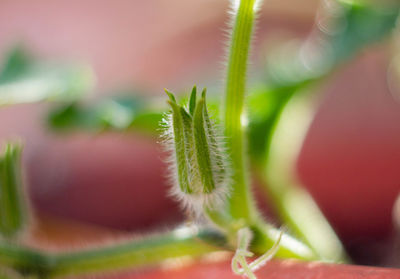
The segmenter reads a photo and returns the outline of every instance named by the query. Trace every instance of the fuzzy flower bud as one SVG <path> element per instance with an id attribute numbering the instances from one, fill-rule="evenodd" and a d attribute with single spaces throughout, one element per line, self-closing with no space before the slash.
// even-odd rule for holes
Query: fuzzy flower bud
<path id="1" fill-rule="evenodd" d="M 187 109 L 177 103 L 174 96 L 171 92 L 166 91 L 170 99 L 168 102 L 171 108 L 171 112 L 166 119 L 167 129 L 166 136 L 172 159 L 171 174 L 173 182 L 172 194 L 182 201 L 184 207 L 199 214 L 204 206 L 213 209 L 222 205 L 228 193 L 228 175 L 226 159 L 224 157 L 224 152 L 215 128 L 209 117 L 206 105 L 206 90 L 203 90 L 201 98 L 197 101 L 197 92 L 196 87 L 194 87 L 188 103 Z"/>

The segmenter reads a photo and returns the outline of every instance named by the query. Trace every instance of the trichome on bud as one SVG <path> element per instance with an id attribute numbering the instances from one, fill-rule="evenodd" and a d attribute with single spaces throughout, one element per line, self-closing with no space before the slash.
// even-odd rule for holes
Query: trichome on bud
<path id="1" fill-rule="evenodd" d="M 229 174 L 227 161 L 223 148 L 222 137 L 219 136 L 214 124 L 210 119 L 206 104 L 206 90 L 204 89 L 198 101 L 196 85 L 192 91 L 187 108 L 178 104 L 173 94 L 166 90 L 166 92 L 169 97 L 168 103 L 171 108 L 171 112 L 166 116 L 164 121 L 167 127 L 165 135 L 166 140 L 166 144 L 171 156 L 171 169 L 170 174 L 173 185 L 172 194 L 180 200 L 184 207 L 199 215 L 204 207 L 211 209 L 215 209 L 222 206 L 229 192 L 228 186 L 229 182 Z"/>

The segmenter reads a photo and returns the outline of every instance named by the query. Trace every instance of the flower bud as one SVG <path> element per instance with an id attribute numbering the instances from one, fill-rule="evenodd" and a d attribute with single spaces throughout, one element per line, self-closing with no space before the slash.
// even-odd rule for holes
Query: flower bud
<path id="1" fill-rule="evenodd" d="M 177 104 L 175 98 L 172 93 L 166 91 L 170 98 L 168 102 L 172 110 L 167 122 L 168 130 L 168 138 L 172 140 L 172 148 L 171 152 L 173 165 L 171 177 L 174 179 L 173 195 L 177 197 L 183 202 L 184 207 L 188 208 L 196 213 L 200 213 L 203 207 L 214 209 L 222 204 L 228 194 L 228 178 L 227 165 L 215 127 L 209 117 L 206 105 L 206 92 L 204 89 L 200 99 L 196 101 L 197 89 L 194 87 L 188 103 L 188 110 Z"/>

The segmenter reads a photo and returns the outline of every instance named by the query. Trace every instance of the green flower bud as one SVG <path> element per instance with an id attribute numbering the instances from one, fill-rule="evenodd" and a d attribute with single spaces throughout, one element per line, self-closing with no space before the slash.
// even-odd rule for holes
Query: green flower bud
<path id="1" fill-rule="evenodd" d="M 172 194 L 182 201 L 184 207 L 189 209 L 197 213 L 201 213 L 203 206 L 214 209 L 222 205 L 229 193 L 228 186 L 228 181 L 229 177 L 227 169 L 227 165 L 220 138 L 212 122 L 209 117 L 206 105 L 206 92 L 204 89 L 200 100 L 196 100 L 197 96 L 196 87 L 194 87 L 191 94 L 188 104 L 188 111 L 182 106 L 178 105 L 172 93 L 166 91 L 170 99 L 168 102 L 172 110 L 166 122 L 168 127 L 167 136 L 169 143 L 172 164 L 171 171 L 171 175 L 173 182 Z"/>

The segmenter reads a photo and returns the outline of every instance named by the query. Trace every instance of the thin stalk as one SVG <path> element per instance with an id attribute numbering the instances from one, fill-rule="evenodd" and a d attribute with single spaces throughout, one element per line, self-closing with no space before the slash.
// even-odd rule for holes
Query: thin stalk
<path id="1" fill-rule="evenodd" d="M 344 262 L 348 261 L 344 248 L 340 241 L 309 193 L 302 187 L 295 174 L 296 162 L 310 124 L 314 116 L 316 99 L 314 95 L 309 92 L 297 95 L 291 99 L 282 112 L 276 124 L 267 152 L 268 156 L 264 168 L 258 168 L 257 172 L 263 183 L 264 188 L 275 206 L 278 213 L 283 221 L 295 235 L 306 242 L 322 260 L 338 262 Z"/>
<path id="2" fill-rule="evenodd" d="M 14 268 L 25 273 L 40 275 L 45 273 L 51 268 L 52 264 L 52 260 L 50 255 L 32 248 L 24 247 L 18 245 L 14 243 L 6 242 L 0 242 L 0 265 L 3 266 Z"/>
<path id="3" fill-rule="evenodd" d="M 234 18 L 232 34 L 230 44 L 226 83 L 224 120 L 226 141 L 228 151 L 231 157 L 232 177 L 232 191 L 228 201 L 229 211 L 231 215 L 234 219 L 245 219 L 250 220 L 254 219 L 256 210 L 249 190 L 246 165 L 244 153 L 243 132 L 241 120 L 243 111 L 245 91 L 246 87 L 247 64 L 256 10 L 256 0 L 241 0 L 238 7 L 234 7 L 237 11 Z"/>
<path id="4" fill-rule="evenodd" d="M 224 123 L 227 149 L 230 155 L 232 172 L 232 187 L 230 195 L 228 199 L 228 214 L 230 219 L 230 223 L 226 229 L 230 243 L 235 239 L 237 231 L 242 227 L 249 227 L 253 233 L 253 240 L 251 246 L 252 251 L 256 253 L 262 254 L 269 250 L 274 244 L 279 236 L 279 232 L 264 222 L 255 205 L 249 186 L 247 165 L 244 147 L 244 134 L 242 122 L 243 116 L 245 91 L 246 87 L 247 63 L 258 1 L 254 0 L 244 0 L 240 1 L 235 1 L 233 26 L 230 44 L 226 83 Z M 316 255 L 305 245 L 286 234 L 282 239 L 281 244 L 277 253 L 277 257 L 288 258 L 297 258 L 307 260 L 316 259 Z M 224 213 L 209 212 L 209 216 L 218 224 L 225 218 Z"/>
<path id="5" fill-rule="evenodd" d="M 153 265 L 161 262 L 166 259 L 176 258 L 185 256 L 192 257 L 198 257 L 211 252 L 222 251 L 225 247 L 225 239 L 221 234 L 208 230 L 197 230 L 189 228 L 181 228 L 166 234 L 139 240 L 118 243 L 111 246 L 99 247 L 86 250 L 67 253 L 60 253 L 54 254 L 36 250 L 7 243 L 0 243 L 0 264 L 12 267 L 23 272 L 36 275 L 47 278 L 65 276 L 90 274 L 107 271 L 115 271 Z"/>
<path id="6" fill-rule="evenodd" d="M 291 259 L 295 258 L 296 259 L 309 261 L 314 260 L 319 260 L 319 257 L 307 245 L 287 234 L 283 233 L 280 241 L 279 246 L 275 255 L 277 258 L 286 259 L 290 258 Z M 253 238 L 250 249 L 253 252 L 260 255 L 265 253 L 272 248 L 279 238 L 281 234 L 280 230 L 273 227 L 271 225 L 259 222 L 249 228 L 253 231 Z"/>

